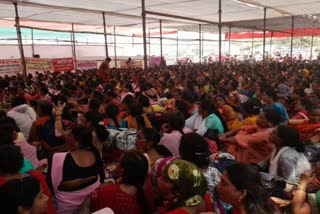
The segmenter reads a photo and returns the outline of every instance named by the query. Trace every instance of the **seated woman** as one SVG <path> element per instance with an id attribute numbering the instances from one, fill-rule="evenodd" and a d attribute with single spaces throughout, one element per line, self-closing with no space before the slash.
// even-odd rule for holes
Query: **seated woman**
<path id="1" fill-rule="evenodd" d="M 109 103 L 111 104 L 108 104 L 105 110 L 106 116 L 105 120 L 104 118 L 104 123 L 107 128 L 127 128 L 127 125 L 125 120 L 118 117 L 118 116 L 120 112 L 119 108 L 115 104 Z"/>
<path id="2" fill-rule="evenodd" d="M 219 112 L 220 112 L 227 123 L 228 129 L 231 130 L 239 127 L 240 123 L 237 117 L 237 115 L 233 108 L 227 104 L 226 103 L 226 102 L 222 96 L 219 96 L 215 98 Z"/>
<path id="3" fill-rule="evenodd" d="M 157 213 L 183 214 L 198 213 L 213 211 L 211 205 L 210 197 L 207 193 L 207 183 L 206 179 L 201 172 L 197 166 L 190 162 L 183 160 L 174 160 L 167 164 L 164 168 L 162 173 L 157 179 L 157 190 L 161 196 L 166 202 L 163 206 L 159 208 Z"/>
<path id="4" fill-rule="evenodd" d="M 141 89 L 142 89 L 143 92 L 141 93 L 144 95 L 148 98 L 151 105 L 159 105 L 160 103 L 160 97 L 157 92 L 150 83 L 147 83 L 143 85 Z"/>
<path id="5" fill-rule="evenodd" d="M 208 131 L 208 129 L 214 130 L 218 130 L 219 133 L 222 134 L 226 131 L 228 131 L 227 125 L 224 120 L 220 113 L 216 108 L 212 102 L 206 99 L 202 99 L 200 103 L 198 110 L 199 112 L 195 114 L 186 120 L 186 127 L 194 131 L 202 136 Z"/>
<path id="6" fill-rule="evenodd" d="M 314 106 L 316 107 L 312 107 L 310 111 L 308 116 L 309 118 L 310 119 L 306 121 L 295 126 L 299 132 L 300 138 L 303 141 L 314 143 L 319 143 L 320 141 L 320 106 Z"/>
<path id="7" fill-rule="evenodd" d="M 22 153 L 25 158 L 26 159 L 31 162 L 32 166 L 36 169 L 42 166 L 47 164 L 47 160 L 45 159 L 44 159 L 40 161 L 37 156 L 37 148 L 34 146 L 29 144 L 25 139 L 22 133 L 20 132 L 19 131 L 14 119 L 10 117 L 4 117 L 0 119 L 0 130 L 7 132 L 8 135 L 12 136 L 15 145 L 19 146 L 21 149 Z M 2 138 L 5 136 L 1 136 Z"/>
<path id="8" fill-rule="evenodd" d="M 179 111 L 174 111 L 169 114 L 168 120 L 168 124 L 163 124 L 163 128 L 162 132 L 164 133 L 160 141 L 159 145 L 161 145 L 165 147 L 171 154 L 171 156 L 178 157 L 180 157 L 179 150 L 180 142 L 182 135 L 190 131 L 186 128 L 184 128 L 185 126 L 185 118 L 183 114 Z"/>
<path id="9" fill-rule="evenodd" d="M 63 139 L 56 137 L 55 128 L 55 121 L 52 115 L 53 108 L 52 104 L 46 101 L 42 100 L 43 101 L 38 101 L 37 110 L 39 117 L 32 125 L 28 141 L 37 146 L 41 150 L 42 158 L 46 158 L 49 154 L 53 152 L 57 152 L 66 151 L 67 147 Z M 60 117 L 62 115 L 62 111 L 61 113 Z"/>
<path id="10" fill-rule="evenodd" d="M 171 154 L 164 146 L 160 145 L 158 145 L 160 140 L 160 135 L 158 131 L 152 128 L 145 128 L 138 131 L 136 139 L 136 150 L 137 152 L 145 155 L 148 160 L 149 164 L 149 171 L 153 170 L 156 161 L 161 158 L 169 156 L 171 156 Z"/>
<path id="11" fill-rule="evenodd" d="M 260 173 L 252 166 L 245 164 L 241 164 L 237 163 L 228 167 L 224 172 L 221 179 L 220 183 L 218 185 L 217 192 L 220 200 L 229 204 L 233 206 L 233 214 L 239 213 L 258 214 L 271 214 L 275 213 L 275 206 L 269 197 L 263 185 L 261 180 Z"/>
<path id="12" fill-rule="evenodd" d="M 250 98 L 250 99 L 242 104 L 242 108 L 245 119 L 241 122 L 240 126 L 252 126 L 256 125 L 256 122 L 258 117 L 260 113 L 262 108 L 262 104 L 260 102 L 257 98 Z"/>
<path id="13" fill-rule="evenodd" d="M 152 126 L 147 116 L 143 114 L 142 108 L 139 104 L 135 103 L 133 103 L 128 106 L 128 115 L 127 120 L 128 124 L 128 128 L 133 128 L 139 130 L 139 129 L 148 128 L 152 128 Z"/>
<path id="14" fill-rule="evenodd" d="M 29 171 L 26 173 L 22 173 L 20 172 L 23 165 L 23 156 L 19 147 L 11 144 L 12 145 L 1 145 L 0 148 L 0 187 L 10 181 L 16 179 L 20 180 L 25 178 L 30 177 L 34 178 L 40 182 L 42 192 L 50 199 L 46 203 L 46 207 L 49 214 L 55 214 L 56 210 L 53 205 L 51 193 L 44 176 L 41 171 Z M 11 196 L 15 197 L 14 194 L 9 196 L 9 194 L 4 195 L 0 194 L 1 199 L 1 203 L 5 203 L 7 205 L 11 204 L 13 201 L 18 202 L 9 197 Z M 2 210 L 4 213 L 12 213 L 12 212 L 6 212 Z M 4 202 L 9 199 L 8 203 Z M 2 209 L 6 209 L 3 206 Z M 14 213 L 18 212 L 13 212 Z"/>
<path id="15" fill-rule="evenodd" d="M 200 170 L 204 176 L 207 180 L 208 186 L 208 191 L 213 201 L 213 205 L 217 213 L 223 213 L 223 210 L 217 210 L 220 208 L 217 202 L 216 197 L 215 189 L 217 185 L 220 181 L 221 175 L 220 171 L 210 163 L 213 162 L 207 141 L 197 133 L 189 133 L 184 135 L 183 135 L 181 139 L 179 151 L 182 159 L 194 163 Z"/>
<path id="16" fill-rule="evenodd" d="M 101 188 L 94 194 L 93 194 L 91 199 L 92 211 L 95 211 L 107 207 L 111 208 L 115 213 L 120 214 L 124 214 L 131 213 L 129 214 L 151 213 L 151 201 L 146 198 L 147 193 L 144 192 L 143 187 L 147 178 L 148 170 L 148 162 L 145 156 L 141 154 L 137 153 L 133 151 L 126 151 L 122 156 L 120 162 L 121 181 L 123 181 L 119 184 L 113 184 L 105 186 Z"/>
<path id="17" fill-rule="evenodd" d="M 230 131 L 219 137 L 220 141 L 225 143 L 225 150 L 234 156 L 236 161 L 246 163 L 256 164 L 266 159 L 274 149 L 274 145 L 269 142 L 269 136 L 272 131 L 280 124 L 281 119 L 280 114 L 277 110 L 271 109 L 264 109 L 260 114 L 257 120 L 257 126 L 247 126 Z"/>
<path id="18" fill-rule="evenodd" d="M 58 213 L 72 214 L 77 208 L 104 180 L 103 162 L 99 153 L 92 142 L 92 135 L 91 131 L 85 127 L 76 126 L 72 130 L 68 138 L 69 141 L 72 141 L 76 148 L 75 150 L 67 153 L 57 153 L 48 159 L 48 166 L 47 180 L 55 196 L 56 200 Z"/>
<path id="19" fill-rule="evenodd" d="M 275 176 L 279 176 L 283 178 L 288 182 L 292 184 L 296 184 L 299 179 L 301 174 L 305 171 L 311 169 L 311 165 L 304 155 L 304 147 L 303 143 L 299 139 L 299 135 L 298 131 L 294 128 L 289 126 L 279 126 L 278 128 L 272 131 L 269 137 L 269 142 L 274 144 L 276 148 L 271 154 L 269 168 L 269 174 Z"/>
<path id="20" fill-rule="evenodd" d="M 203 119 L 203 120 L 200 126 L 196 131 L 196 133 L 200 134 L 202 137 L 208 130 L 209 129 L 214 129 L 218 130 L 220 134 L 222 134 L 226 131 L 228 131 L 227 125 L 225 121 L 220 113 L 216 108 L 213 103 L 208 100 L 205 99 L 200 102 L 199 109 L 199 115 L 201 115 Z"/>
<path id="21" fill-rule="evenodd" d="M 277 110 L 280 114 L 281 118 L 281 122 L 287 122 L 289 121 L 289 117 L 286 108 L 279 102 L 277 102 L 277 98 L 276 95 L 272 89 L 268 89 L 264 88 L 265 89 L 260 89 L 261 96 L 261 100 L 265 103 L 265 107 Z"/>
<path id="22" fill-rule="evenodd" d="M 320 167 L 319 162 L 318 164 L 315 169 L 316 170 L 310 172 L 310 170 L 303 173 L 300 177 L 294 196 L 291 202 L 287 202 L 288 206 L 289 205 L 291 204 L 292 212 L 294 214 L 301 214 L 299 213 L 308 214 L 316 214 L 320 212 L 319 203 L 320 205 L 320 197 L 319 199 L 320 191 Z"/>
<path id="23" fill-rule="evenodd" d="M 109 136 L 109 132 L 106 129 L 103 122 L 104 118 L 102 114 L 97 111 L 89 111 L 84 114 L 78 114 L 77 119 L 77 125 L 83 126 L 91 130 L 93 139 L 93 144 L 99 152 L 102 152 L 103 146 L 104 144 L 107 140 Z M 62 121 L 62 113 L 64 109 L 66 103 L 62 104 L 60 102 L 56 108 L 55 133 L 55 135 L 60 137 L 62 139 L 67 139 L 70 133 L 70 129 L 68 130 L 64 130 L 64 125 Z M 71 151 L 77 148 L 70 142 L 67 141 L 68 147 Z"/>
<path id="24" fill-rule="evenodd" d="M 20 179 L 14 179 L 9 181 L 0 187 L 0 199 L 4 206 L 3 205 L 0 212 L 11 214 L 22 214 L 27 213 L 44 214 L 48 213 L 47 203 L 49 199 L 47 195 L 43 193 L 40 184 L 38 180 L 31 176 L 27 176 Z"/>

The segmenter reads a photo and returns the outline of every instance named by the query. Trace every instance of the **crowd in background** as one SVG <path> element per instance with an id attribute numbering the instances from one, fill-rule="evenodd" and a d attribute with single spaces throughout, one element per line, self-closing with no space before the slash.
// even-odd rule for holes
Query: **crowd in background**
<path id="1" fill-rule="evenodd" d="M 196 64 L 156 67 L 143 70 L 139 68 L 109 68 L 110 58 L 106 59 L 98 70 L 30 74 L 24 79 L 22 75 L 0 77 L 1 110 L 0 115 L 0 198 L 2 213 L 57 213 L 61 214 L 84 213 L 168 213 L 175 214 L 214 213 L 219 214 L 320 213 L 320 207 L 320 155 L 320 63 L 316 61 L 291 60 L 288 56 L 283 61 L 249 62 L 239 62 L 235 61 L 202 65 Z"/>

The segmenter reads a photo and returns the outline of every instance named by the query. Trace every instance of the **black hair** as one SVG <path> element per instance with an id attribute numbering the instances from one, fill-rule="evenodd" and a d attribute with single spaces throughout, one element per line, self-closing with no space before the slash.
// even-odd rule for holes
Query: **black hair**
<path id="1" fill-rule="evenodd" d="M 14 214 L 19 213 L 17 208 L 21 207 L 27 209 L 31 209 L 33 206 L 34 201 L 37 196 L 40 192 L 41 188 L 40 187 L 40 183 L 37 179 L 32 176 L 27 176 L 21 179 L 14 179 L 7 182 L 2 186 L 0 188 L 0 198 L 1 202 L 6 206 L 4 206 L 0 210 L 4 213 L 10 214 Z"/>
<path id="2" fill-rule="evenodd" d="M 128 94 L 129 95 L 126 95 L 122 101 L 122 104 L 126 105 L 130 105 L 130 104 L 135 102 L 134 97 L 132 95 Z"/>
<path id="3" fill-rule="evenodd" d="M 101 142 L 105 141 L 107 140 L 109 136 L 109 132 L 106 129 L 103 124 L 99 124 L 102 122 L 103 122 L 104 116 L 100 113 L 96 111 L 90 111 L 84 114 L 86 121 L 91 122 L 92 129 L 95 131 L 98 138 Z"/>
<path id="4" fill-rule="evenodd" d="M 120 127 L 117 117 L 119 115 L 120 111 L 117 105 L 116 105 L 112 103 L 111 103 L 106 106 L 105 113 L 108 118 L 112 119 L 112 120 L 117 128 L 119 128 Z"/>
<path id="5" fill-rule="evenodd" d="M 143 107 L 150 107 L 150 102 L 148 98 L 149 97 L 147 97 L 144 95 L 140 95 L 138 99 L 139 104 Z"/>
<path id="6" fill-rule="evenodd" d="M 200 168 L 206 168 L 209 166 L 211 153 L 207 142 L 203 137 L 196 133 L 189 133 L 182 136 L 180 143 L 179 151 L 182 159 L 192 162 Z"/>
<path id="7" fill-rule="evenodd" d="M 103 169 L 103 162 L 100 154 L 93 144 L 93 139 L 91 130 L 85 127 L 81 126 L 75 126 L 72 130 L 72 134 L 75 140 L 80 144 L 79 149 L 85 149 L 90 151 L 93 152 L 94 156 L 95 156 L 100 178 L 100 182 L 103 183 L 105 176 Z"/>
<path id="8" fill-rule="evenodd" d="M 262 105 L 260 101 L 258 100 L 260 99 L 254 98 L 250 98 L 250 99 L 243 103 L 242 106 L 243 111 L 248 114 L 254 115 L 258 115 L 260 112 L 262 108 Z"/>
<path id="9" fill-rule="evenodd" d="M 0 111 L 0 119 L 6 117 L 7 115 L 5 111 L 1 110 Z"/>
<path id="10" fill-rule="evenodd" d="M 89 103 L 89 107 L 91 111 L 98 111 L 101 104 L 102 104 L 101 100 L 96 98 L 91 98 L 93 99 L 90 99 Z"/>
<path id="11" fill-rule="evenodd" d="M 176 100 L 175 102 L 175 106 L 177 110 L 182 112 L 184 114 L 185 118 L 189 118 L 191 115 L 189 114 L 189 110 L 187 104 L 185 100 Z"/>
<path id="12" fill-rule="evenodd" d="M 158 131 L 156 129 L 152 128 L 146 128 L 142 129 L 142 131 L 143 135 L 146 140 L 146 141 L 151 142 L 152 142 L 152 147 L 155 148 L 158 144 L 160 140 L 160 135 Z"/>
<path id="13" fill-rule="evenodd" d="M 282 141 L 284 146 L 286 146 L 294 148 L 298 152 L 304 152 L 305 148 L 304 144 L 300 141 L 299 133 L 297 129 L 293 127 L 284 125 L 282 125 L 277 128 L 277 133 L 279 137 L 280 137 Z"/>
<path id="14" fill-rule="evenodd" d="M 7 116 L 3 116 L 5 117 L 0 118 L 0 126 L 2 127 L 6 127 L 9 126 L 13 127 L 16 132 L 20 132 L 20 128 L 17 125 L 15 120 L 14 119 L 14 118 Z M 3 128 L 0 128 L 0 130 L 1 129 Z"/>
<path id="15" fill-rule="evenodd" d="M 0 146 L 0 173 L 1 175 L 6 174 L 14 174 L 18 173 L 21 168 L 23 167 L 24 159 L 23 155 L 22 155 L 20 147 L 16 146 L 12 143 L 13 144 L 1 145 Z"/>
<path id="16" fill-rule="evenodd" d="M 53 107 L 51 103 L 47 101 L 43 100 L 41 100 L 37 102 L 37 107 L 40 112 L 38 112 L 42 115 L 40 116 L 48 116 L 52 117 L 52 111 Z"/>
<path id="17" fill-rule="evenodd" d="M 280 124 L 282 120 L 280 112 L 278 110 L 270 108 L 266 107 L 268 108 L 264 108 L 263 111 L 265 115 L 266 120 L 272 124 L 274 126 L 278 125 Z"/>
<path id="18" fill-rule="evenodd" d="M 221 114 L 213 103 L 214 102 L 209 101 L 207 98 L 203 98 L 200 102 L 200 107 L 205 110 L 209 112 L 208 113 L 209 115 L 213 113 L 219 118 L 223 126 L 224 130 L 224 132 L 227 132 L 229 130 L 227 126 L 226 122 Z"/>
<path id="19" fill-rule="evenodd" d="M 136 119 L 138 126 L 139 129 L 144 128 L 146 127 L 146 123 L 143 116 L 142 117 L 143 112 L 142 108 L 139 104 L 135 103 L 131 103 L 131 105 L 130 103 L 128 107 L 129 115 L 130 115 Z"/>
<path id="20" fill-rule="evenodd" d="M 13 107 L 15 107 L 21 105 L 26 104 L 26 99 L 22 96 L 15 96 L 17 97 L 13 97 L 11 101 L 12 108 Z"/>
<path id="21" fill-rule="evenodd" d="M 274 213 L 275 209 L 274 204 L 269 197 L 262 183 L 259 171 L 256 170 L 253 166 L 246 164 L 237 163 L 230 166 L 226 169 L 229 179 L 234 186 L 240 191 L 245 190 L 247 194 L 244 198 L 244 203 L 246 210 L 248 214 L 267 214 Z"/>
<path id="22" fill-rule="evenodd" d="M 183 99 L 189 102 L 189 103 L 193 103 L 197 101 L 198 97 L 196 93 L 192 91 L 192 92 L 190 91 L 188 92 L 184 92 L 182 95 L 182 99 Z"/>
<path id="23" fill-rule="evenodd" d="M 122 156 L 121 161 L 120 159 L 120 164 L 123 169 L 123 175 L 122 173 L 123 183 L 125 184 L 134 185 L 137 189 L 137 200 L 142 214 L 150 213 L 150 208 L 148 207 L 148 203 L 143 190 L 143 186 L 147 178 L 148 172 L 148 168 L 149 166 L 148 161 L 145 156 L 134 151 L 126 151 Z"/>
<path id="24" fill-rule="evenodd" d="M 131 92 L 134 93 L 134 91 L 132 85 L 129 83 L 127 83 L 123 86 Z"/>
<path id="25" fill-rule="evenodd" d="M 184 134 L 183 129 L 185 126 L 185 117 L 183 113 L 179 111 L 174 111 L 170 113 L 169 117 L 168 122 L 170 129 L 179 131 L 182 135 Z"/>
<path id="26" fill-rule="evenodd" d="M 15 126 L 10 122 L 5 121 L 10 117 L 5 117 L 0 120 L 0 145 L 4 145 L 13 144 L 15 139 L 13 138 L 13 134 L 15 130 Z"/>

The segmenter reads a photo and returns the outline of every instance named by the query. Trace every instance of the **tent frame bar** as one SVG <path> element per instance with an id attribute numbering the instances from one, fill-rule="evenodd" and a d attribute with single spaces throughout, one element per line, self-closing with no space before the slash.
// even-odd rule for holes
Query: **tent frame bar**
<path id="1" fill-rule="evenodd" d="M 18 7 L 17 2 L 14 2 L 15 14 L 16 15 L 15 19 L 17 35 L 19 49 L 21 60 L 20 58 L 21 62 L 22 73 L 25 81 L 27 81 L 27 76 L 26 63 L 25 59 L 23 46 L 22 42 L 21 31 L 19 23 L 20 17 L 19 18 Z"/>
<path id="2" fill-rule="evenodd" d="M 109 57 L 108 48 L 107 34 L 106 29 L 105 13 L 106 12 L 102 12 L 103 20 L 104 35 L 105 45 L 106 58 L 107 58 Z"/>

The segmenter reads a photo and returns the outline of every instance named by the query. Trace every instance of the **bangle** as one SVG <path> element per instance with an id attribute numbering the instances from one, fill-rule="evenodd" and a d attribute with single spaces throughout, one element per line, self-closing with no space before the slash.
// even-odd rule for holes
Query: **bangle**
<path id="1" fill-rule="evenodd" d="M 316 187 L 320 188 L 320 181 L 315 177 L 314 176 L 313 183 Z"/>
<path id="2" fill-rule="evenodd" d="M 302 186 L 304 185 L 298 184 L 297 186 L 297 190 L 301 191 L 306 192 L 306 187 Z"/>

